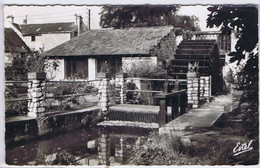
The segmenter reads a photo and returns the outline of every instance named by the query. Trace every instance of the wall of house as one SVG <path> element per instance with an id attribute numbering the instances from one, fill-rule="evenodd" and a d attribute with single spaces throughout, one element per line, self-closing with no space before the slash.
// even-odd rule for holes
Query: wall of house
<path id="1" fill-rule="evenodd" d="M 40 50 L 38 49 L 43 48 L 43 45 L 42 36 L 40 35 L 36 36 L 35 37 L 35 41 L 32 41 L 31 38 L 33 36 L 23 36 L 24 41 L 31 50 L 33 51 Z"/>
<path id="2" fill-rule="evenodd" d="M 95 80 L 96 79 L 97 71 L 97 60 L 94 58 L 89 58 L 88 61 L 88 79 L 91 80 Z"/>
<path id="3" fill-rule="evenodd" d="M 69 40 L 73 37 L 74 37 L 74 34 L 68 33 L 51 33 L 49 34 L 44 34 L 35 36 L 35 41 L 32 41 L 31 38 L 33 36 L 24 36 L 23 38 L 25 42 L 29 47 L 31 50 L 35 51 L 41 49 L 39 48 L 43 48 L 45 52 Z"/>
<path id="4" fill-rule="evenodd" d="M 152 64 L 156 65 L 157 63 L 157 57 L 153 57 L 155 56 L 151 57 L 122 57 L 122 68 L 123 72 L 129 72 L 127 71 L 131 70 L 132 66 L 135 66 L 141 64 L 148 64 L 148 65 Z"/>
<path id="5" fill-rule="evenodd" d="M 67 41 L 71 39 L 71 34 L 69 33 L 52 33 L 48 34 L 42 34 L 42 41 L 44 49 L 44 51 L 47 51 Z"/>
<path id="6" fill-rule="evenodd" d="M 46 69 L 45 70 L 47 77 L 47 79 L 52 80 L 64 80 L 65 74 L 65 63 L 64 59 L 49 59 L 47 62 L 48 65 Z M 52 65 L 53 65 L 54 61 L 59 64 L 58 65 L 58 66 L 56 70 L 54 69 Z"/>
<path id="7" fill-rule="evenodd" d="M 157 57 L 158 61 L 162 60 L 163 59 L 172 59 L 175 51 L 177 47 L 176 46 L 176 38 L 174 34 L 174 30 L 173 30 L 159 42 L 157 46 L 155 46 L 151 52 L 150 51 L 152 57 Z"/>

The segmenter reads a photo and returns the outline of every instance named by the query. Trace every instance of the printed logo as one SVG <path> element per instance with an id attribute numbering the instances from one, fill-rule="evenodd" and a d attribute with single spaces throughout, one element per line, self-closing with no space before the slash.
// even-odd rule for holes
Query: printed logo
<path id="1" fill-rule="evenodd" d="M 246 143 L 241 144 L 240 142 L 237 143 L 233 150 L 234 156 L 241 154 L 245 152 L 251 151 L 253 148 L 254 147 L 250 147 L 253 141 L 252 139 L 248 144 Z"/>

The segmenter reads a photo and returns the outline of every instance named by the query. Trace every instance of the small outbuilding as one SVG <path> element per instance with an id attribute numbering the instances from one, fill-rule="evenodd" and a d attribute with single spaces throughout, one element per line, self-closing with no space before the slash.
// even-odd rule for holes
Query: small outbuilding
<path id="1" fill-rule="evenodd" d="M 91 80 L 96 79 L 98 73 L 103 71 L 109 69 L 113 76 L 118 72 L 128 70 L 133 64 L 139 63 L 156 64 L 163 59 L 172 59 L 176 48 L 175 37 L 173 26 L 159 26 L 155 27 L 144 27 L 124 29 L 104 29 L 90 30 L 46 52 L 44 55 L 49 58 L 49 62 L 55 60 L 59 62 L 59 66 L 56 70 L 50 69 L 47 70 L 47 76 L 52 79 L 61 80 L 71 78 L 89 79 Z"/>

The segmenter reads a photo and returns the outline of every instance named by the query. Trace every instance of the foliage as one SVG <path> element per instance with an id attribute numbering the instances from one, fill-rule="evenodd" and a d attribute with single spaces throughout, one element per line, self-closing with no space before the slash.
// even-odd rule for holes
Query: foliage
<path id="1" fill-rule="evenodd" d="M 143 62 L 135 62 L 137 63 L 133 63 L 130 68 L 126 70 L 126 73 L 128 73 L 128 76 L 131 77 L 140 77 L 157 78 L 165 78 L 166 73 L 162 68 L 161 66 L 158 66 L 154 64 Z"/>
<path id="2" fill-rule="evenodd" d="M 58 82 L 52 82 L 47 84 L 47 93 L 53 93 L 54 96 L 68 95 L 73 94 L 81 94 L 90 93 L 95 95 L 96 93 L 97 95 L 97 88 L 91 84 L 84 82 L 80 82 L 74 83 L 76 82 L 71 83 L 67 82 L 66 83 Z"/>
<path id="3" fill-rule="evenodd" d="M 143 93 L 139 93 L 138 91 L 128 91 L 126 94 L 126 103 L 129 104 L 140 104 L 147 105 L 150 103 L 146 100 L 150 98 L 150 95 L 147 95 Z M 128 84 L 127 82 L 126 89 L 129 90 L 138 90 L 138 89 L 135 83 L 133 83 L 129 82 Z"/>
<path id="4" fill-rule="evenodd" d="M 10 117 L 17 116 L 26 115 L 28 111 L 28 105 L 27 101 L 19 101 L 17 102 L 6 102 L 5 105 L 5 115 L 6 117 Z"/>
<path id="5" fill-rule="evenodd" d="M 133 148 L 133 156 L 129 159 L 130 163 L 136 164 L 139 165 L 176 165 L 181 162 L 183 156 L 180 151 L 182 151 L 182 150 L 184 146 L 182 142 L 181 141 L 180 137 L 173 135 L 168 134 L 158 135 L 158 134 L 154 132 L 143 142 L 142 142 L 140 146 L 137 146 Z"/>
<path id="6" fill-rule="evenodd" d="M 47 94 L 51 94 L 53 97 L 57 97 L 62 96 L 59 98 L 55 98 L 55 100 L 59 102 L 58 105 L 53 105 L 54 101 L 52 100 L 48 101 L 48 98 L 45 102 L 46 104 L 47 111 L 66 110 L 73 108 L 70 106 L 75 105 L 79 106 L 81 105 L 88 104 L 85 99 L 84 96 L 76 96 L 78 94 L 84 94 L 89 93 L 93 95 L 95 95 L 98 93 L 98 89 L 94 86 L 91 84 L 84 82 L 70 83 L 50 82 L 52 83 L 47 83 L 47 88 L 46 92 Z M 66 95 L 75 95 L 75 96 L 65 97 L 61 97 Z"/>
<path id="7" fill-rule="evenodd" d="M 243 90 L 243 94 L 240 100 L 240 105 L 244 104 L 245 108 L 239 108 L 242 114 L 244 114 L 243 121 L 244 126 L 247 130 L 248 134 L 247 136 L 253 138 L 258 139 L 259 135 L 258 130 L 259 121 L 258 120 L 259 113 L 258 112 L 258 51 L 257 43 L 258 45 L 258 11 L 257 7 L 253 6 L 248 6 L 244 7 L 238 6 L 214 6 L 207 8 L 210 12 L 207 22 L 208 27 L 221 26 L 222 33 L 231 34 L 232 31 L 235 31 L 238 39 L 235 48 L 236 51 L 232 51 L 229 55 L 232 56 L 229 62 L 233 62 L 237 61 L 237 65 L 240 64 L 240 61 L 246 58 L 246 54 L 248 57 L 245 65 L 241 71 L 238 75 L 239 79 L 239 89 Z"/>
<path id="8" fill-rule="evenodd" d="M 195 16 L 182 16 L 176 15 L 176 12 L 179 8 L 179 6 L 173 5 L 156 6 L 148 5 L 144 5 L 122 6 L 116 6 L 106 5 L 102 7 L 100 22 L 100 27 L 105 28 L 112 27 L 116 29 L 122 29 L 130 27 L 141 27 L 158 26 L 173 25 L 176 27 L 180 27 L 183 29 L 191 30 L 192 31 L 199 30 L 198 24 L 198 18 Z"/>
<path id="9" fill-rule="evenodd" d="M 42 50 L 33 52 L 27 57 L 25 66 L 29 73 L 30 72 L 43 72 L 50 67 L 51 67 L 55 70 L 57 69 L 59 65 L 59 61 L 55 60 L 50 63 L 49 61 L 48 63 L 48 57 L 45 57 Z"/>
<path id="10" fill-rule="evenodd" d="M 249 152 L 252 152 L 250 157 L 242 154 L 237 156 L 233 156 L 233 149 L 236 145 L 237 141 L 229 139 L 216 138 L 216 137 L 203 136 L 191 137 L 191 142 L 186 144 L 182 137 L 175 134 L 164 134 L 160 135 L 157 133 L 152 133 L 149 137 L 138 146 L 134 146 L 132 150 L 132 157 L 129 159 L 130 163 L 138 165 L 227 165 L 244 164 L 249 165 L 258 163 L 258 142 L 253 142 L 253 147 L 255 150 Z"/>
<path id="11" fill-rule="evenodd" d="M 51 165 L 79 165 L 79 164 L 76 160 L 75 156 L 69 152 L 65 150 L 62 151 L 58 153 L 55 153 L 51 155 L 47 156 L 47 157 L 44 162 L 46 163 L 44 164 Z"/>
<path id="12" fill-rule="evenodd" d="M 258 11 L 257 7 L 253 6 L 242 7 L 240 6 L 235 6 L 231 5 L 233 6 L 213 6 L 208 8 L 208 10 L 212 13 L 210 13 L 208 18 L 207 19 L 207 26 L 211 28 L 215 26 L 220 27 L 223 34 L 231 34 L 232 31 L 235 31 L 237 35 L 238 40 L 235 47 L 236 51 L 231 52 L 229 55 L 233 57 L 230 60 L 231 62 L 238 61 L 238 65 L 242 59 L 245 59 L 246 52 L 251 52 L 255 49 L 256 45 L 258 42 Z"/>
<path id="13" fill-rule="evenodd" d="M 30 72 L 44 72 L 45 62 L 45 58 L 42 54 L 43 51 L 34 51 L 36 52 L 32 52 L 32 54 L 27 57 L 25 67 L 26 65 L 26 69 Z"/>
<path id="14" fill-rule="evenodd" d="M 59 61 L 55 60 L 52 62 L 51 63 L 47 61 L 49 59 L 48 58 L 43 56 L 43 51 L 35 51 L 26 55 L 20 56 L 22 55 L 14 55 L 12 56 L 13 58 L 11 65 L 8 65 L 5 69 L 5 76 L 7 80 L 27 80 L 27 73 L 30 72 L 44 72 L 47 68 L 52 67 L 55 71 L 59 65 Z"/>
<path id="15" fill-rule="evenodd" d="M 27 78 L 27 74 L 28 70 L 25 67 L 25 61 L 24 57 L 23 57 L 19 55 L 12 55 L 13 59 L 11 65 L 9 65 L 6 67 L 5 68 L 5 79 L 8 80 L 26 80 Z"/>
<path id="16" fill-rule="evenodd" d="M 234 71 L 235 70 L 229 69 L 228 73 L 227 71 L 227 77 L 226 75 L 225 80 L 228 82 L 226 83 L 233 84 L 238 84 L 237 75 Z"/>
<path id="17" fill-rule="evenodd" d="M 109 61 L 103 61 L 105 62 L 101 62 L 100 65 L 100 71 L 98 72 L 105 72 L 103 73 L 108 72 L 109 72 L 111 67 L 110 66 L 108 62 Z"/>

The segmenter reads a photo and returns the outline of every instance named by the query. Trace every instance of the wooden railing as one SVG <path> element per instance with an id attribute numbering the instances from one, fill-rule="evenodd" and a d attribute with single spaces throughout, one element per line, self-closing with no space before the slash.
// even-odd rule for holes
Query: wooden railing
<path id="1" fill-rule="evenodd" d="M 166 93 L 154 95 L 157 100 L 158 98 L 160 102 L 159 119 L 159 127 L 161 127 L 165 125 L 168 121 L 167 120 L 167 104 L 170 103 L 171 105 L 171 118 L 174 119 L 183 114 L 186 112 L 187 100 L 186 90 L 181 90 L 177 91 L 174 91 L 170 93 Z"/>

